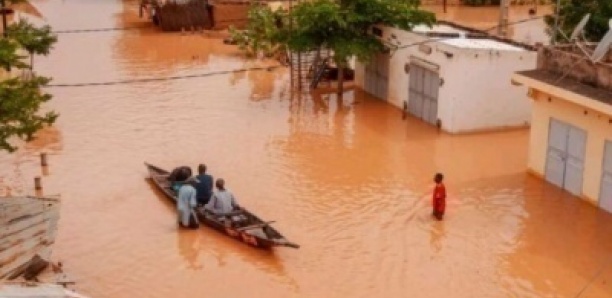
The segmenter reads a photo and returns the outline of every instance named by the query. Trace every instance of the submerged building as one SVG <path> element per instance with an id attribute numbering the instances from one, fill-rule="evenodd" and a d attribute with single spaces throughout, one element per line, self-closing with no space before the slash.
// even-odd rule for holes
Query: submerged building
<path id="1" fill-rule="evenodd" d="M 513 80 L 529 88 L 528 93 L 532 100 L 533 111 L 529 151 L 528 167 L 531 172 L 551 183 L 612 213 L 612 55 L 610 51 L 598 62 L 591 61 L 577 45 L 560 45 L 541 48 L 538 57 L 538 69 L 530 71 L 518 72 L 513 76 Z M 592 52 L 594 46 L 588 46 L 587 52 Z"/>
<path id="2" fill-rule="evenodd" d="M 484 32 L 464 27 L 448 22 L 440 22 L 432 27 L 418 26 L 409 31 L 396 28 L 378 26 L 372 27 L 372 33 L 382 39 L 389 49 L 388 53 L 380 53 L 367 64 L 355 63 L 355 84 L 374 96 L 402 109 L 411 115 L 451 133 L 460 133 L 528 126 L 531 118 L 531 104 L 526 95 L 527 87 L 510 84 L 510 79 L 514 72 L 521 70 L 530 70 L 536 67 L 537 53 L 533 47 L 492 36 Z"/>

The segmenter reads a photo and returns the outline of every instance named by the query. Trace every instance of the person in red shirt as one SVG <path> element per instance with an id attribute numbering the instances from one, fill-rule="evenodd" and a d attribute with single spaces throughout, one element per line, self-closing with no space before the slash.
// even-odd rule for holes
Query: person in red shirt
<path id="1" fill-rule="evenodd" d="M 433 194 L 433 216 L 438 220 L 442 220 L 445 212 L 446 198 L 446 191 L 443 182 L 444 177 L 442 173 L 437 173 L 434 178 L 434 182 L 436 183 Z"/>

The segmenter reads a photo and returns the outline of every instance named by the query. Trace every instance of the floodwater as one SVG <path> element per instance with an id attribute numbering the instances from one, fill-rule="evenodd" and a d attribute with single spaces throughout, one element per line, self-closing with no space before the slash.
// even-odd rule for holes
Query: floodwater
<path id="1" fill-rule="evenodd" d="M 612 216 L 526 174 L 528 130 L 451 137 L 412 118 L 402 120 L 399 110 L 356 91 L 348 91 L 341 101 L 334 95 L 292 96 L 287 69 L 273 69 L 178 80 L 98 86 L 48 89 L 55 97 L 47 107 L 62 114 L 55 126 L 40 133 L 39 138 L 12 155 L 0 153 L 0 190 L 5 193 L 32 193 L 32 176 L 41 175 L 37 154 L 48 151 L 50 166 L 43 173 L 44 194 L 62 193 L 62 216 L 54 256 L 77 281 L 76 289 L 95 298 L 160 297 L 612 297 Z M 36 59 L 36 71 L 53 77 L 56 84 L 99 82 L 199 74 L 270 65 L 275 63 L 244 60 L 234 47 L 223 45 L 221 38 L 199 34 L 162 34 L 151 28 L 64 34 L 50 57 Z M 224 177 L 240 203 L 270 221 L 291 240 L 302 245 L 301 249 L 256 250 L 209 230 L 177 231 L 175 209 L 146 181 L 145 161 L 168 168 L 205 162 L 215 177 Z M 45 18 L 57 30 L 144 26 L 145 22 L 138 19 L 136 1 L 100 0 L 62 1 L 35 1 Z M 431 221 L 430 211 L 431 179 L 436 170 L 446 173 L 449 196 L 447 218 L 442 222 Z"/>

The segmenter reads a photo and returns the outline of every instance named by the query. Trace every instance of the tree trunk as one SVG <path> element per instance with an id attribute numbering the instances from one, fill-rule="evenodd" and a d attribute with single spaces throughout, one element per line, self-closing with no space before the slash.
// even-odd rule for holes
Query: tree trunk
<path id="1" fill-rule="evenodd" d="M 30 53 L 30 70 L 33 70 L 34 60 L 34 54 L 32 53 Z"/>
<path id="2" fill-rule="evenodd" d="M 337 79 L 338 88 L 337 93 L 338 91 L 338 95 L 342 95 L 344 91 L 343 85 L 344 83 L 344 67 L 339 65 L 337 65 L 338 67 L 338 81 Z"/>

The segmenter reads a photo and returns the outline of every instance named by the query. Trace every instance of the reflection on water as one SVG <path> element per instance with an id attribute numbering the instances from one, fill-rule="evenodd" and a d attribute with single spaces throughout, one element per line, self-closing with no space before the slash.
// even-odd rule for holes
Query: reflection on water
<path id="1" fill-rule="evenodd" d="M 198 234 L 190 231 L 181 230 L 177 232 L 178 248 L 180 254 L 185 260 L 188 264 L 188 268 L 194 270 L 198 270 L 203 268 L 203 265 L 198 263 L 198 256 L 200 248 L 202 244 L 202 237 Z"/>
<path id="2" fill-rule="evenodd" d="M 443 239 L 445 235 L 445 226 L 444 222 L 438 222 L 434 224 L 433 223 L 430 233 L 430 245 L 433 250 L 436 254 L 440 253 L 442 249 L 442 245 Z"/>
<path id="3" fill-rule="evenodd" d="M 587 297 L 610 297 L 611 268 L 603 264 L 612 247 L 612 217 L 525 174 L 528 132 L 524 130 L 480 135 L 450 136 L 410 117 L 402 121 L 402 112 L 357 90 L 338 98 L 335 94 L 290 94 L 286 69 L 276 69 L 212 76 L 205 78 L 97 87 L 48 89 L 55 96 L 49 107 L 62 114 L 55 127 L 40 133 L 40 138 L 13 155 L 0 153 L 0 189 L 29 191 L 31 177 L 40 173 L 38 153 L 50 152 L 49 176 L 44 177 L 45 193 L 62 193 L 62 217 L 54 254 L 78 280 L 78 289 L 94 297 L 303 297 L 574 297 L 584 286 Z M 132 78 L 190 74 L 271 65 L 272 61 L 248 62 L 218 38 L 202 35 L 160 34 L 150 27 L 136 30 L 61 35 L 54 53 L 37 64 L 40 73 L 54 76 L 56 83 L 111 81 Z M 167 168 L 206 163 L 213 177 L 223 177 L 240 203 L 274 224 L 286 237 L 302 245 L 300 250 L 279 249 L 272 252 L 256 250 L 209 229 L 177 231 L 175 206 L 146 181 L 145 161 Z M 94 28 L 145 25 L 136 16 L 137 1 L 104 1 L 84 0 L 76 2 L 35 1 L 55 29 Z M 445 222 L 431 220 L 431 175 L 444 171 L 449 195 Z"/>

